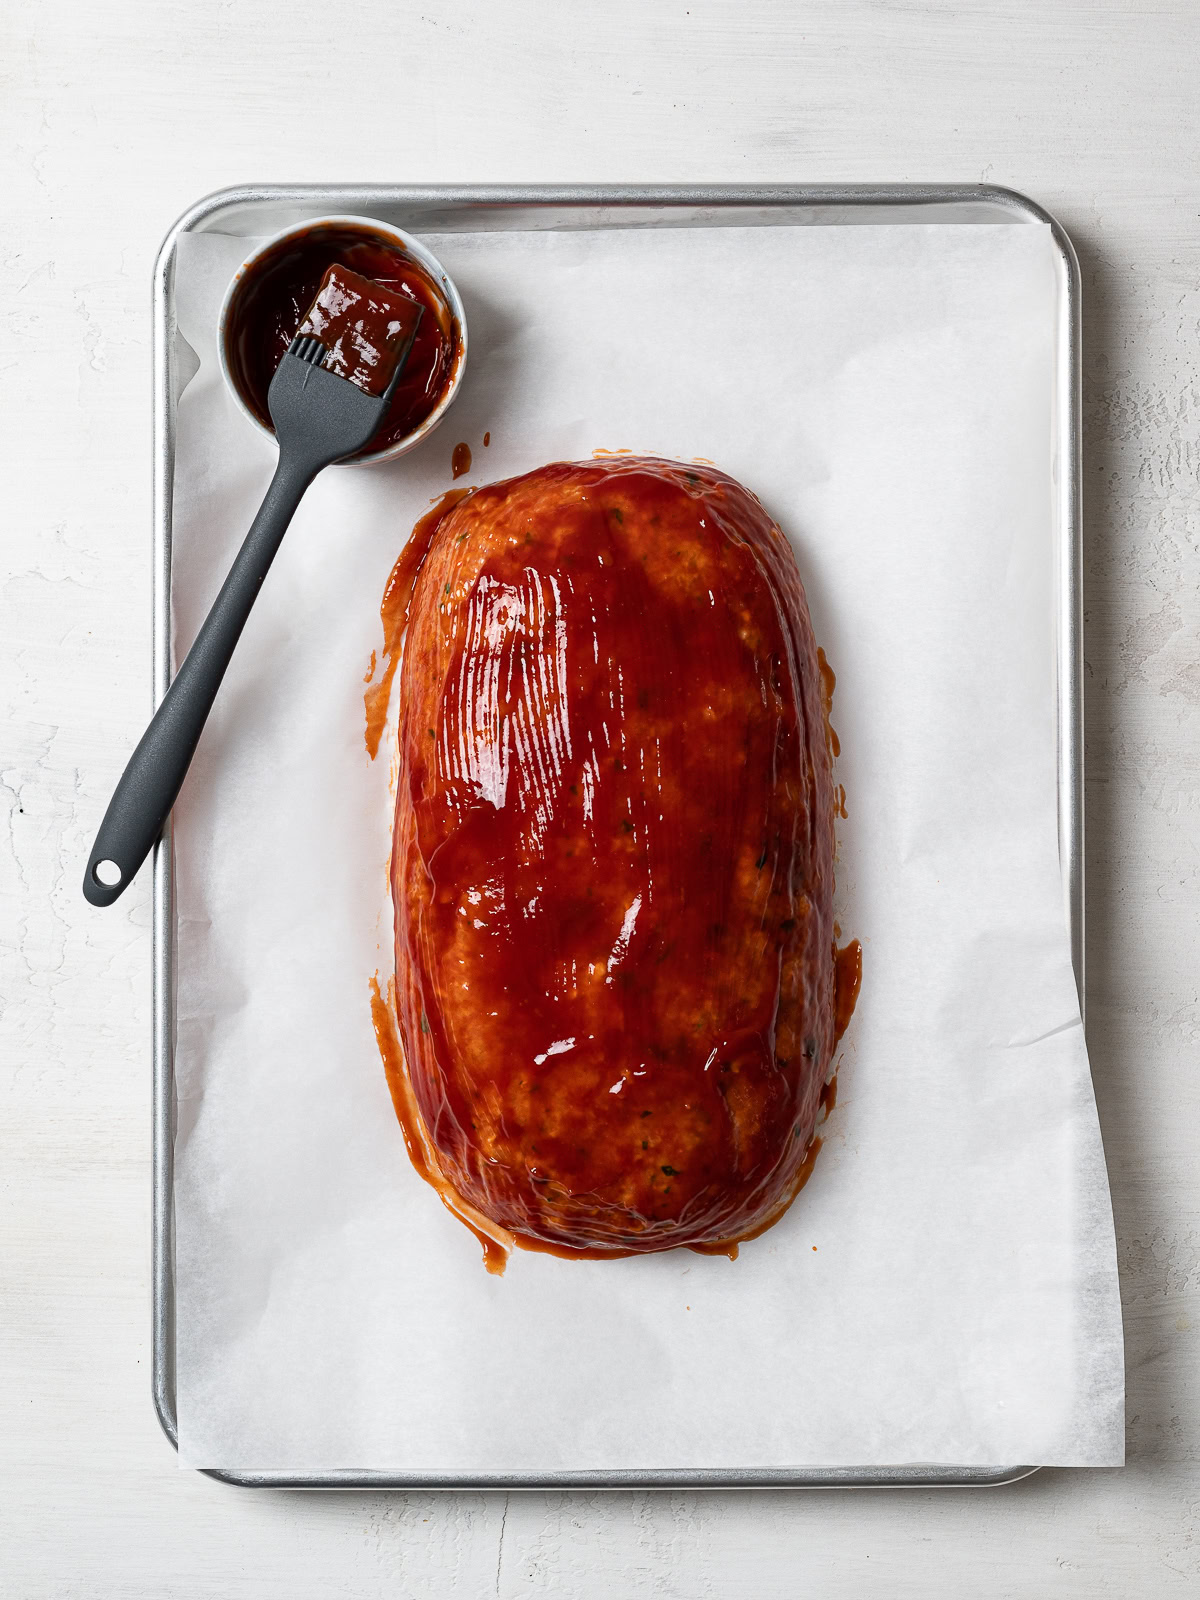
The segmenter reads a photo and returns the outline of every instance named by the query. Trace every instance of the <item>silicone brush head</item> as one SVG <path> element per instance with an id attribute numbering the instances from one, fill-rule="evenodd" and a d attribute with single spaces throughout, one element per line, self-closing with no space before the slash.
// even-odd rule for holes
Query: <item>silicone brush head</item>
<path id="1" fill-rule="evenodd" d="M 268 408 L 281 450 L 297 451 L 303 458 L 321 458 L 322 465 L 363 452 L 383 421 L 424 311 L 420 305 L 337 264 L 329 268 L 295 338 L 276 370 L 268 392 Z"/>
<path id="2" fill-rule="evenodd" d="M 327 352 L 322 365 L 370 395 L 385 396 L 395 384 L 413 343 L 424 309 L 418 302 L 336 263 L 328 268 L 297 332 L 320 340 Z"/>

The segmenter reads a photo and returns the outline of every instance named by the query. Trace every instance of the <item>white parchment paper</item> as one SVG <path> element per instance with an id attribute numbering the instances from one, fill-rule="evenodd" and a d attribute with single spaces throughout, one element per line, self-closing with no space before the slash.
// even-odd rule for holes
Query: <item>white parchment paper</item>
<path id="1" fill-rule="evenodd" d="M 1122 1345 L 1109 1197 L 1065 926 L 1057 849 L 1051 389 L 1055 314 L 1050 234 L 1040 225 L 723 228 L 429 236 L 466 302 L 471 352 L 463 393 L 440 430 L 417 454 L 385 467 L 330 469 L 310 490 L 260 597 L 176 810 L 178 928 L 177 1351 L 181 1461 L 231 1469 L 385 1468 L 472 1472 L 880 1464 L 1119 1464 L 1123 1448 Z M 368 980 L 390 970 L 388 752 L 372 765 L 364 751 L 362 691 L 386 576 L 415 519 L 450 482 L 451 448 L 469 442 L 479 483 L 602 447 L 714 461 L 755 490 L 795 543 L 818 635 L 839 675 L 834 710 L 850 817 L 840 825 L 840 926 L 864 943 L 863 995 L 841 1055 L 839 1099 L 814 1176 L 784 1221 L 731 1261 L 679 1252 L 603 1264 L 516 1252 L 503 1279 L 485 1274 L 476 1242 L 409 1167 L 371 1030 Z M 176 269 L 179 328 L 201 362 L 178 406 L 173 584 L 177 649 L 188 646 L 266 487 L 275 455 L 224 392 L 213 345 L 218 303 L 248 241 L 185 234 Z"/>

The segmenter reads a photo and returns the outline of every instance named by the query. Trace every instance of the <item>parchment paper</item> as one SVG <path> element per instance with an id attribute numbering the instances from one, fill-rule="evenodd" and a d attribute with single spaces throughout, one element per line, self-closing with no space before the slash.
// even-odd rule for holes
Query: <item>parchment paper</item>
<path id="1" fill-rule="evenodd" d="M 332 468 L 310 490 L 261 594 L 176 811 L 178 931 L 177 1348 L 181 1461 L 194 1466 L 252 1469 L 406 1468 L 464 1472 L 915 1463 L 1111 1465 L 1123 1460 L 1122 1344 L 1109 1196 L 1067 940 L 1057 848 L 1051 392 L 1055 308 L 1049 230 L 1031 225 L 724 228 L 429 236 L 466 302 L 471 347 L 464 391 L 441 429 L 416 455 L 382 468 Z M 841 1055 L 839 1098 L 813 1178 L 784 1221 L 731 1261 L 680 1252 L 603 1264 L 516 1252 L 503 1279 L 485 1274 L 476 1242 L 409 1167 L 371 1031 L 368 982 L 391 971 L 388 759 L 367 760 L 361 697 L 386 576 L 415 519 L 449 483 L 452 446 L 469 442 L 479 483 L 603 447 L 714 461 L 756 491 L 795 543 L 818 635 L 839 675 L 834 710 L 850 817 L 840 825 L 839 922 L 865 946 L 863 995 Z M 189 644 L 269 481 L 275 450 L 236 411 L 214 361 L 216 309 L 247 240 L 183 235 L 176 274 L 179 327 L 201 362 L 178 407 L 173 576 L 177 650 Z"/>

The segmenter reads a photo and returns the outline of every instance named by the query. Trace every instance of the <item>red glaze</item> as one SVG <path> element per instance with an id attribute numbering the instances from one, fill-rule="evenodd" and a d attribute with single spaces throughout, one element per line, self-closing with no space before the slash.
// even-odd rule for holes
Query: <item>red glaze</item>
<path id="1" fill-rule="evenodd" d="M 346 224 L 324 224 L 280 242 L 246 273 L 234 294 L 225 331 L 225 354 L 235 386 L 255 416 L 269 429 L 267 394 L 275 370 L 310 309 L 329 267 L 339 264 L 395 294 L 420 304 L 423 311 L 414 340 L 382 424 L 360 455 L 378 452 L 412 433 L 434 410 L 450 387 L 461 353 L 461 333 L 437 284 L 401 247 L 369 231 Z"/>
<path id="2" fill-rule="evenodd" d="M 424 1172 L 460 1214 L 486 1220 L 500 1241 L 572 1256 L 618 1255 L 684 1246 L 726 1253 L 779 1218 L 812 1168 L 816 1126 L 841 1018 L 833 948 L 833 791 L 821 673 L 793 551 L 755 499 L 719 470 L 628 457 L 554 466 L 466 495 L 442 513 L 422 556 L 408 563 L 412 591 L 401 676 L 400 757 L 393 861 L 399 1026 Z"/>
<path id="3" fill-rule="evenodd" d="M 831 721 L 833 697 L 836 685 L 836 676 L 822 648 L 818 648 L 817 656 L 827 737 L 832 759 L 840 755 L 840 741 Z"/>
<path id="4" fill-rule="evenodd" d="M 328 268 L 298 331 L 322 340 L 328 351 L 321 365 L 370 394 L 382 397 L 395 373 L 397 361 L 405 355 L 425 312 L 422 304 L 336 264 Z"/>
<path id="5" fill-rule="evenodd" d="M 370 983 L 372 1020 L 389 1087 L 410 1160 L 419 1175 L 437 1189 L 447 1207 L 474 1233 L 483 1247 L 484 1262 L 489 1272 L 502 1276 L 507 1260 L 510 1241 L 493 1238 L 485 1219 L 474 1217 L 470 1210 L 459 1203 L 453 1191 L 441 1181 L 436 1155 L 430 1148 L 428 1137 L 416 1108 L 395 1023 L 394 985 L 389 983 L 387 997 L 383 996 L 376 976 Z"/>
<path id="6" fill-rule="evenodd" d="M 472 491 L 464 488 L 447 490 L 418 521 L 390 575 L 380 608 L 384 634 L 383 673 L 376 682 L 377 658 L 374 651 L 365 681 L 369 684 L 364 700 L 366 718 L 365 741 L 369 756 L 375 758 L 386 722 L 393 679 L 400 660 L 400 649 L 408 623 L 409 609 L 417 576 L 439 525 L 448 510 Z"/>
<path id="7" fill-rule="evenodd" d="M 855 1010 L 861 988 L 862 976 L 862 950 L 859 940 L 853 940 L 846 946 L 835 950 L 834 1039 L 836 1044 L 846 1032 Z M 828 1102 L 828 1109 L 832 1109 L 833 1099 Z"/>

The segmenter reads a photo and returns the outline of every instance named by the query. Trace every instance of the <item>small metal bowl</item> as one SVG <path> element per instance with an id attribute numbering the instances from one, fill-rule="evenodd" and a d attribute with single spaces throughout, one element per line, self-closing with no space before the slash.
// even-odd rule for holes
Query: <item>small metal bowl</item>
<path id="1" fill-rule="evenodd" d="M 442 295 L 458 337 L 454 365 L 444 393 L 431 413 L 412 431 L 381 449 L 355 456 L 346 465 L 371 464 L 391 460 L 409 452 L 435 430 L 457 396 L 465 370 L 467 354 L 467 325 L 458 289 L 438 260 L 418 239 L 396 227 L 373 218 L 340 214 L 311 218 L 283 229 L 261 243 L 243 262 L 229 285 L 218 316 L 217 345 L 221 370 L 228 387 L 240 409 L 258 430 L 274 440 L 274 434 L 252 409 L 234 373 L 227 349 L 228 330 L 242 286 L 251 279 L 264 259 L 274 253 L 280 244 L 324 227 L 344 227 L 370 236 L 385 245 L 398 248 L 425 272 Z"/>

